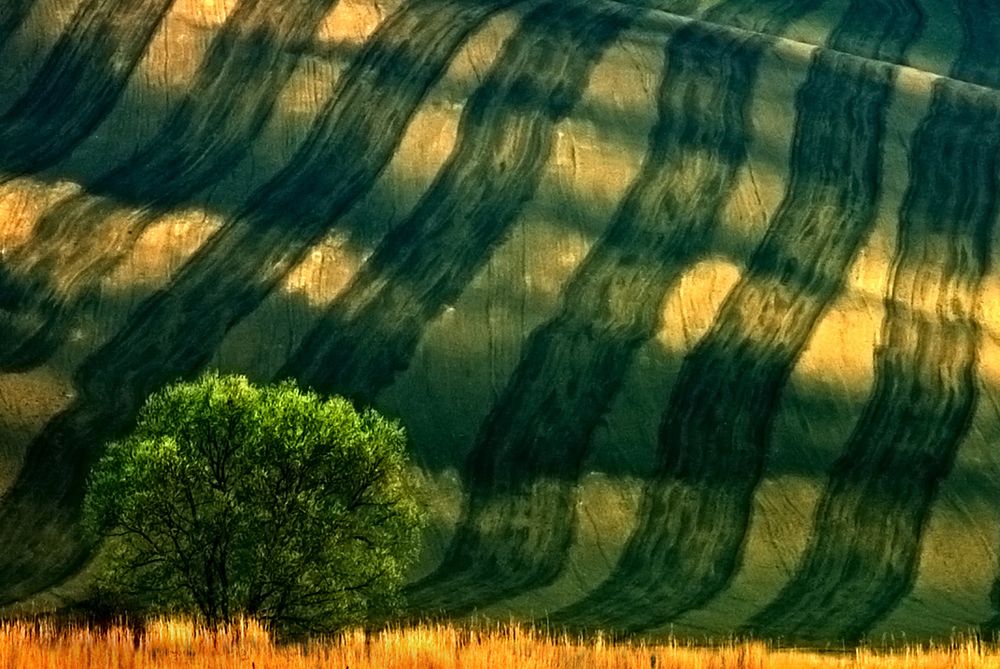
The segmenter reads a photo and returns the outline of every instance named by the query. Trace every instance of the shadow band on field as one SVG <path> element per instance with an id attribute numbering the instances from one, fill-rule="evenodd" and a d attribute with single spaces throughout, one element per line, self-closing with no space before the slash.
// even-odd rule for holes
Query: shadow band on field
<path id="1" fill-rule="evenodd" d="M 67 30 L 62 34 L 27 90 L 0 118 L 0 184 L 18 176 L 38 172 L 60 161 L 89 136 L 115 105 L 151 40 L 174 0 L 86 0 L 76 11 Z"/>
<path id="2" fill-rule="evenodd" d="M 18 30 L 38 0 L 5 0 L 4 6 L 0 7 L 0 54 L 3 51 L 9 40 Z"/>

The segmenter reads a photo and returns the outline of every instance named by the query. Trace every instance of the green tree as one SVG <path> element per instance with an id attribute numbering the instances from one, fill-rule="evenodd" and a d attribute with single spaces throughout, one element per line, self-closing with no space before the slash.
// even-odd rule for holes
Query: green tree
<path id="1" fill-rule="evenodd" d="M 84 507 L 85 526 L 96 536 L 106 539 L 97 583 L 102 595 L 144 612 L 189 612 L 199 614 L 213 627 L 245 614 L 287 633 L 327 631 L 364 621 L 395 603 L 404 573 L 417 551 L 422 517 L 407 478 L 406 440 L 402 428 L 371 410 L 359 412 L 343 397 L 324 398 L 297 388 L 293 382 L 257 388 L 242 377 L 206 374 L 193 382 L 171 385 L 147 399 L 131 436 L 110 445 L 92 473 Z"/>

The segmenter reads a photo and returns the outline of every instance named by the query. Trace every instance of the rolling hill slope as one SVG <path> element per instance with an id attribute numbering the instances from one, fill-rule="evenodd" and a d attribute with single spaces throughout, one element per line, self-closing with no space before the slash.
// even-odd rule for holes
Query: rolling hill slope
<path id="1" fill-rule="evenodd" d="M 408 593 L 414 612 L 457 616 L 474 612 L 641 633 L 725 634 L 744 631 L 820 644 L 900 631 L 919 638 L 998 623 L 1000 560 L 1000 274 L 994 268 L 1000 141 L 1000 10 L 984 0 L 14 0 L 0 9 L 0 603 L 51 607 L 77 594 L 91 553 L 76 523 L 87 472 L 104 441 L 127 430 L 147 393 L 211 365 L 263 381 L 291 376 L 312 387 L 374 404 L 407 425 L 433 521 Z"/>

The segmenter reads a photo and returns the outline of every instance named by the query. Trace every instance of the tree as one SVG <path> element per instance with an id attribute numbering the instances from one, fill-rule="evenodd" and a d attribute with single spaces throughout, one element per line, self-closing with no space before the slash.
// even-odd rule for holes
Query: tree
<path id="1" fill-rule="evenodd" d="M 106 541 L 97 583 L 102 594 L 144 611 L 199 613 L 212 628 L 241 615 L 254 617 L 285 633 L 329 631 L 361 621 L 395 601 L 406 568 L 416 554 L 422 518 L 406 476 L 406 441 L 402 428 L 371 410 L 359 412 L 345 399 L 301 391 L 290 381 L 268 387 L 254 387 L 243 377 L 206 374 L 193 382 L 173 384 L 151 396 L 141 410 L 135 430 L 125 439 L 111 444 L 92 472 L 84 506 L 85 527 Z"/>

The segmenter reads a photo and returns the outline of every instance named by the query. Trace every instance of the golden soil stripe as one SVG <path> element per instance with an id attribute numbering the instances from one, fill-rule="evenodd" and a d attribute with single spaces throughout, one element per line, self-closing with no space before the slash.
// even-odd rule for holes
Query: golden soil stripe
<path id="1" fill-rule="evenodd" d="M 0 182 L 15 176 L 36 172 L 51 166 L 66 156 L 95 129 L 115 104 L 163 18 L 175 0 L 88 0 L 76 12 L 68 29 L 60 38 L 26 92 L 0 118 Z"/>
<path id="2" fill-rule="evenodd" d="M 103 440 L 127 428 L 145 396 L 171 379 L 194 373 L 207 361 L 228 330 L 255 308 L 322 235 L 337 223 L 341 214 L 368 191 L 395 151 L 409 121 L 434 83 L 440 79 L 455 53 L 474 30 L 513 1 L 412 0 L 384 22 L 339 79 L 332 97 L 290 164 L 256 193 L 243 212 L 232 218 L 180 270 L 170 285 L 138 306 L 132 321 L 83 363 L 74 378 L 80 395 L 69 409 L 52 420 L 28 450 L 23 470 L 0 511 L 0 601 L 9 601 L 32 593 L 72 573 L 89 554 L 76 522 L 88 470 Z"/>
<path id="3" fill-rule="evenodd" d="M 308 42 L 336 0 L 241 0 L 210 46 L 189 91 L 153 139 L 121 165 L 84 186 L 86 191 L 61 201 L 43 216 L 32 239 L 6 259 L 0 270 L 0 325 L 8 335 L 0 357 L 0 371 L 23 370 L 44 362 L 64 340 L 81 303 L 97 288 L 98 282 L 125 258 L 144 229 L 167 209 L 184 203 L 224 177 L 246 153 L 270 115 L 278 96 L 297 64 L 300 44 Z"/>
<path id="4" fill-rule="evenodd" d="M 708 24 L 693 23 L 678 31 L 667 46 L 667 67 L 660 92 L 659 121 L 652 134 L 645 164 L 610 226 L 571 281 L 558 314 L 532 335 L 518 369 L 481 429 L 469 465 L 470 500 L 446 560 L 436 573 L 413 589 L 413 595 L 440 609 L 457 610 L 490 602 L 551 581 L 562 569 L 575 527 L 574 487 L 594 429 L 615 395 L 637 347 L 654 334 L 663 295 L 685 266 L 703 251 L 737 171 L 746 158 L 746 109 L 765 42 L 748 33 L 740 40 Z M 754 16 L 761 26 L 775 31 L 809 10 L 811 3 L 728 1 L 708 17 L 739 15 L 745 22 Z"/>
<path id="5" fill-rule="evenodd" d="M 899 61 L 922 27 L 918 8 L 892 0 L 880 2 L 856 0 L 830 37 L 831 50 L 817 50 L 805 85 L 798 91 L 789 188 L 743 277 L 727 297 L 711 330 L 685 359 L 661 424 L 659 462 L 655 480 L 649 484 L 637 527 L 613 576 L 573 611 L 583 618 L 591 607 L 594 619 L 632 630 L 661 626 L 688 610 L 704 604 L 727 585 L 738 565 L 756 486 L 760 478 L 778 397 L 816 321 L 840 288 L 843 272 L 872 225 L 879 190 L 882 134 L 894 70 L 889 64 L 842 54 L 843 46 Z"/>
<path id="6" fill-rule="evenodd" d="M 793 638 L 855 640 L 883 616 L 911 589 L 916 573 L 922 534 L 940 483 L 948 473 L 974 414 L 978 390 L 976 373 L 979 327 L 975 318 L 981 282 L 987 270 L 1000 189 L 1000 98 L 993 92 L 973 91 L 942 80 L 935 88 L 930 111 L 916 134 L 911 160 L 911 179 L 899 220 L 899 237 L 892 279 L 885 298 L 886 314 L 875 358 L 875 385 L 843 455 L 836 463 L 818 509 L 808 548 L 794 579 L 751 623 L 755 628 Z M 984 51 L 1000 39 L 1000 11 L 965 7 L 967 43 L 955 68 L 956 78 L 977 78 L 991 86 L 1000 80 L 1000 53 Z"/>

